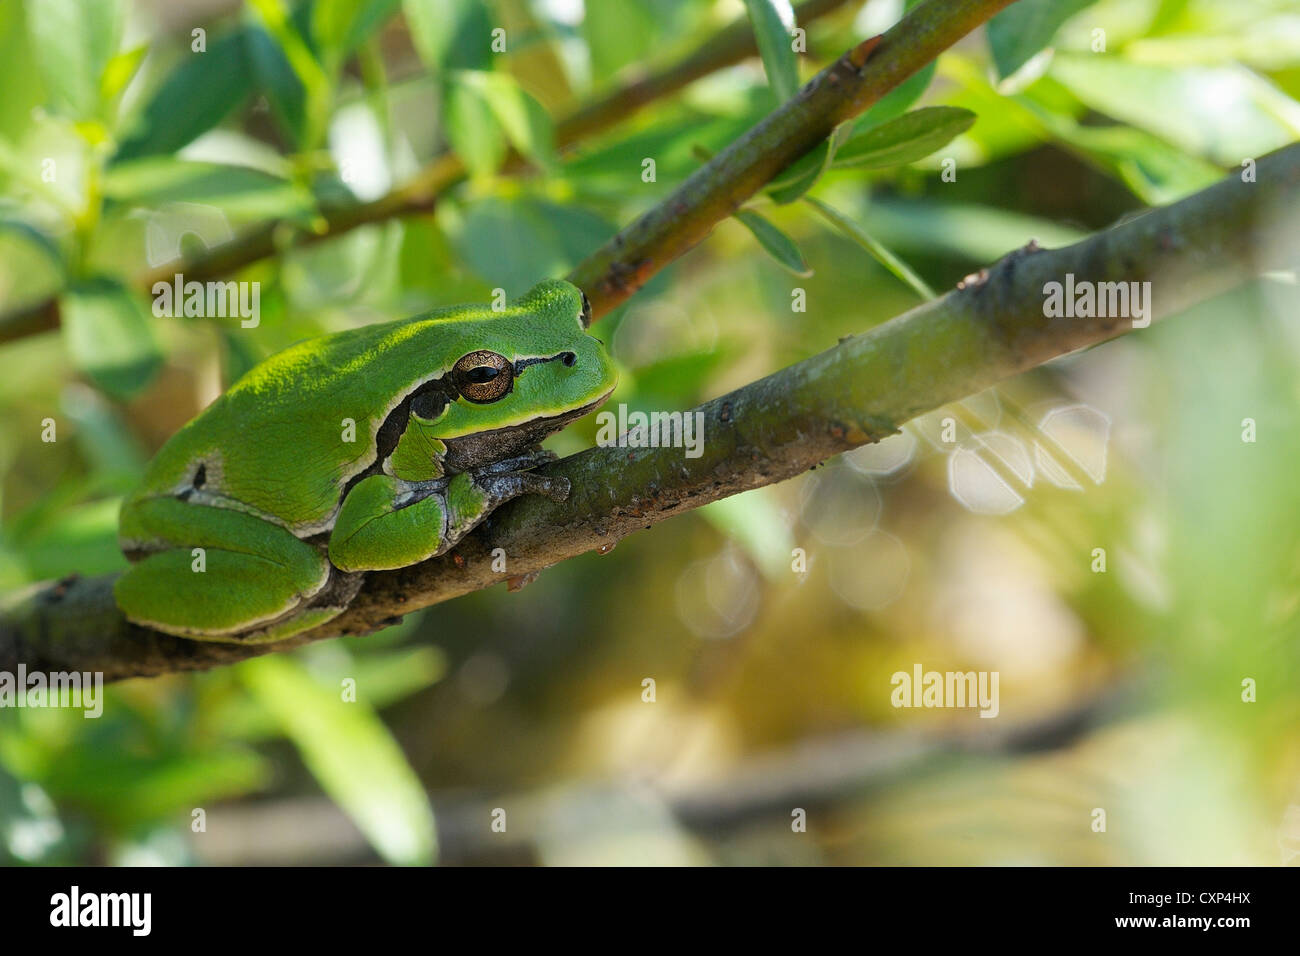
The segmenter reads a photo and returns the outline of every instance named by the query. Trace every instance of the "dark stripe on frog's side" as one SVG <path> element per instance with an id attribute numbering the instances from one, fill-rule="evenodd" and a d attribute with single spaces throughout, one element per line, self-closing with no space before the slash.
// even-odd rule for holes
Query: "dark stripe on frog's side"
<path id="1" fill-rule="evenodd" d="M 384 461 L 393 453 L 409 423 L 412 405 L 416 399 L 426 396 L 441 398 L 444 404 L 456 399 L 456 393 L 446 374 L 423 384 L 404 398 L 391 412 L 377 431 L 375 457 L 365 469 L 348 480 L 343 487 L 339 499 L 341 503 L 355 485 L 366 478 L 381 472 Z"/>

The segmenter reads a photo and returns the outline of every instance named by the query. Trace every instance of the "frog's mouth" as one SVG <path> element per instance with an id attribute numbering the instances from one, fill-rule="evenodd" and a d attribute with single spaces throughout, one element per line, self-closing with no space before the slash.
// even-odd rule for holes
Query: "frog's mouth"
<path id="1" fill-rule="evenodd" d="M 612 394 L 612 390 L 589 404 L 553 416 L 541 417 L 524 422 L 495 429 L 443 440 L 447 448 L 443 463 L 448 472 L 455 473 L 472 470 L 492 462 L 518 456 L 534 448 L 548 436 L 599 407 Z"/>

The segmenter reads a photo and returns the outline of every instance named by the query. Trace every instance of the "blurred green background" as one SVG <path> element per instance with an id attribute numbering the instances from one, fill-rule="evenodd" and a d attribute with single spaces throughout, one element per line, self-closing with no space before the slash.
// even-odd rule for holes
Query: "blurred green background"
<path id="1" fill-rule="evenodd" d="M 0 859 L 10 863 L 1280 864 L 1300 858 L 1300 494 L 1300 342 L 1295 276 L 1278 276 L 909 424 L 901 434 L 789 482 L 717 503 L 550 570 L 518 594 L 499 587 L 433 608 L 373 637 L 331 641 L 209 673 L 129 682 L 110 688 L 102 719 L 60 709 L 0 710 Z M 563 274 L 775 105 L 792 66 L 775 56 L 720 70 L 557 151 L 554 122 L 646 71 L 669 67 L 748 12 L 741 0 L 316 0 L 10 0 L 0 13 L 0 312 L 59 296 L 63 327 L 0 345 L 0 592 L 74 572 L 96 575 L 125 566 L 114 542 L 117 505 L 157 446 L 254 362 L 304 337 L 488 296 Z M 806 201 L 755 200 L 761 238 L 733 220 L 596 327 L 624 369 L 615 401 L 643 410 L 685 409 L 817 352 L 905 310 L 1030 239 L 1059 246 L 1143 207 L 1186 196 L 1300 135 L 1300 5 L 1282 0 L 1022 0 L 844 131 L 863 135 L 916 108 L 973 110 L 975 124 L 905 162 L 829 169 L 806 194 L 839 213 L 838 225 Z M 232 276 L 261 283 L 262 321 L 154 318 L 135 277 L 274 220 L 279 251 Z M 385 196 L 449 149 L 469 171 L 429 209 L 291 249 L 285 239 L 318 227 L 322 210 Z M 999 672 L 1000 714 L 892 708 L 890 674 L 923 668 Z M 898 0 L 851 1 L 808 25 L 801 80 L 903 14 Z M 550 442 L 563 455 L 593 443 L 590 417 Z M 58 422 L 58 441 L 41 441 L 43 419 Z"/>

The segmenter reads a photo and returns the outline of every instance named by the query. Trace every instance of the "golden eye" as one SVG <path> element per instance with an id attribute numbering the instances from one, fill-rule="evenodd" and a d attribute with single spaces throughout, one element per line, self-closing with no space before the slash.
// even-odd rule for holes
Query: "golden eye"
<path id="1" fill-rule="evenodd" d="M 461 395 L 471 402 L 482 404 L 493 402 L 501 398 L 511 390 L 514 374 L 513 366 L 503 355 L 486 350 L 480 350 L 463 355 L 452 368 L 452 381 Z"/>

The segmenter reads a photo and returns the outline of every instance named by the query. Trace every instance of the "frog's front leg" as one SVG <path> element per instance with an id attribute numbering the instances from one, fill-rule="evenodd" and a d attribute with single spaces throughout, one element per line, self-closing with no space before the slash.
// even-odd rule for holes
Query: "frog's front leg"
<path id="1" fill-rule="evenodd" d="M 329 560 L 343 571 L 388 570 L 409 566 L 449 551 L 493 510 L 510 499 L 526 493 L 538 493 L 562 502 L 569 494 L 568 480 L 525 473 L 495 473 L 490 466 L 481 471 L 460 473 L 450 478 L 415 483 L 383 474 L 372 475 L 357 483 L 346 495 L 329 541 Z"/>

